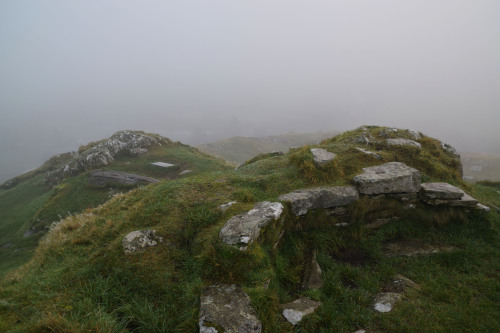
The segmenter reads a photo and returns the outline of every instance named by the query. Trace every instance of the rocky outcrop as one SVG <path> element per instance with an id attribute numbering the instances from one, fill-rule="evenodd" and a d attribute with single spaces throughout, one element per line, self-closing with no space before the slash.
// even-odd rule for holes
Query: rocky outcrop
<path id="1" fill-rule="evenodd" d="M 238 246 L 240 250 L 244 250 L 259 237 L 260 231 L 271 222 L 280 218 L 284 208 L 282 204 L 278 202 L 272 202 L 264 201 L 256 204 L 253 209 L 244 214 L 235 216 L 228 220 L 220 231 L 219 236 L 222 241 L 227 244 Z"/>
<path id="2" fill-rule="evenodd" d="M 120 172 L 114 171 L 110 171 L 100 170 L 90 173 L 87 180 L 88 184 L 96 186 L 104 186 L 113 184 L 134 185 L 144 183 L 155 183 L 160 181 L 154 178 L 139 175 Z"/>
<path id="3" fill-rule="evenodd" d="M 322 303 L 318 302 L 306 297 L 295 300 L 295 301 L 282 305 L 283 310 L 282 314 L 287 320 L 289 322 L 294 325 L 298 324 L 303 318 L 305 316 L 314 312 Z"/>
<path id="4" fill-rule="evenodd" d="M 199 329 L 199 333 L 260 333 L 262 330 L 262 326 L 252 305 L 249 297 L 238 285 L 216 284 L 208 287 L 204 289 L 200 298 Z"/>
<path id="5" fill-rule="evenodd" d="M 169 139 L 158 136 L 149 135 L 142 132 L 132 131 L 121 131 L 116 133 L 108 139 L 91 146 L 91 147 L 77 153 L 75 152 L 69 162 L 63 165 L 54 171 L 48 173 L 44 180 L 46 184 L 54 185 L 66 178 L 70 176 L 74 176 L 84 171 L 103 167 L 108 165 L 114 161 L 114 157 L 120 154 L 126 154 L 135 155 L 147 152 L 147 147 L 155 146 L 159 146 L 166 143 L 170 143 Z"/>
<path id="6" fill-rule="evenodd" d="M 164 242 L 164 239 L 161 237 L 156 235 L 156 230 L 142 230 L 140 231 L 134 231 L 126 235 L 122 241 L 122 245 L 125 253 L 128 254 L 144 250 L 148 247 L 152 247 L 158 245 L 158 243 Z"/>
<path id="7" fill-rule="evenodd" d="M 332 161 L 336 156 L 336 154 L 330 152 L 324 149 L 320 148 L 314 148 L 310 150 L 313 156 L 314 163 L 319 166 L 323 166 Z"/>
<path id="8" fill-rule="evenodd" d="M 351 186 L 335 186 L 331 187 L 321 187 L 309 189 L 299 190 L 280 196 L 278 199 L 285 202 L 290 202 L 292 211 L 296 216 L 305 215 L 309 210 L 323 208 L 321 209 L 326 209 L 341 206 L 349 205 L 355 202 L 358 198 L 358 194 L 355 188 Z"/>
<path id="9" fill-rule="evenodd" d="M 355 182 L 360 193 L 371 195 L 395 193 L 417 193 L 420 189 L 420 180 L 421 176 L 419 171 L 404 164 L 399 162 L 391 162 L 378 166 L 363 168 L 363 174 L 354 177 L 353 181 Z"/>
<path id="10" fill-rule="evenodd" d="M 393 139 L 387 139 L 387 141 L 386 141 L 388 146 L 401 146 L 414 147 L 420 149 L 421 149 L 421 144 L 415 141 L 407 139 L 399 138 L 395 138 Z"/>

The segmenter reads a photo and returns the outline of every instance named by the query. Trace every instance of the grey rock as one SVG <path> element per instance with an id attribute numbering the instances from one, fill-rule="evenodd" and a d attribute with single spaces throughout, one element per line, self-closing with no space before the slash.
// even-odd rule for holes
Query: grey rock
<path id="1" fill-rule="evenodd" d="M 353 181 L 355 182 L 360 193 L 372 195 L 391 193 L 415 193 L 419 191 L 420 187 L 420 180 L 421 176 L 419 171 L 404 164 L 399 162 L 392 162 L 381 165 L 367 168 L 363 168 L 363 174 L 354 177 Z"/>
<path id="2" fill-rule="evenodd" d="M 456 207 L 473 208 L 477 206 L 478 202 L 479 201 L 475 199 L 466 193 L 463 194 L 462 198 L 456 200 L 440 199 L 431 199 L 424 197 L 422 197 L 422 201 L 423 201 L 427 204 L 435 206 L 445 206 Z"/>
<path id="3" fill-rule="evenodd" d="M 318 263 L 316 257 L 316 251 L 313 251 L 306 262 L 303 280 L 302 287 L 304 289 L 319 289 L 323 286 L 323 282 L 321 278 L 321 274 L 322 272 L 321 268 Z"/>
<path id="4" fill-rule="evenodd" d="M 309 189 L 298 190 L 278 197 L 280 201 L 285 201 L 290 202 L 292 211 L 296 216 L 305 215 L 310 210 L 319 208 L 324 209 L 353 204 L 359 197 L 355 188 L 351 186 L 335 186 L 331 187 L 320 187 Z"/>
<path id="5" fill-rule="evenodd" d="M 224 212 L 225 211 L 234 204 L 237 202 L 235 201 L 231 201 L 225 204 L 220 205 L 219 208 L 220 209 Z"/>
<path id="6" fill-rule="evenodd" d="M 159 243 L 165 240 L 161 237 L 156 235 L 156 230 L 142 230 L 140 231 L 134 231 L 126 235 L 122 241 L 122 245 L 125 253 L 127 254 L 136 252 L 141 251 L 149 247 L 155 246 Z"/>
<path id="7" fill-rule="evenodd" d="M 260 333 L 262 330 L 262 326 L 252 305 L 249 297 L 238 285 L 216 284 L 208 287 L 204 289 L 200 298 L 199 328 L 201 333 Z"/>
<path id="8" fill-rule="evenodd" d="M 397 133 L 398 131 L 398 129 L 393 128 L 389 128 L 387 129 L 383 129 L 379 131 L 378 136 L 381 137 L 387 137 L 391 135 L 393 133 Z"/>
<path id="9" fill-rule="evenodd" d="M 464 191 L 450 184 L 441 182 L 437 182 L 431 183 L 427 182 L 421 184 L 421 188 L 420 195 L 427 200 L 439 199 L 448 200 L 458 200 L 464 196 Z"/>
<path id="10" fill-rule="evenodd" d="M 246 250 L 247 246 L 256 240 L 259 236 L 261 230 L 272 221 L 279 219 L 283 211 L 283 205 L 278 202 L 272 202 L 264 201 L 256 204 L 253 209 L 244 214 L 235 216 L 228 220 L 219 232 L 219 236 L 222 241 L 227 244 L 238 246 L 240 250 Z"/>
<path id="11" fill-rule="evenodd" d="M 187 169 L 189 170 L 184 170 L 179 173 L 179 175 L 185 175 L 192 172 L 192 170 L 191 170 Z"/>
<path id="12" fill-rule="evenodd" d="M 407 139 L 399 138 L 395 138 L 393 139 L 387 139 L 387 141 L 386 141 L 388 146 L 404 146 L 415 147 L 419 149 L 421 149 L 421 144 L 415 141 Z"/>
<path id="13" fill-rule="evenodd" d="M 407 132 L 410 137 L 414 140 L 418 140 L 422 139 L 422 135 L 418 132 L 413 130 L 408 129 Z"/>
<path id="14" fill-rule="evenodd" d="M 443 142 L 441 142 L 441 146 L 444 151 L 450 155 L 457 158 L 460 158 L 460 156 L 455 148 L 448 144 Z"/>
<path id="15" fill-rule="evenodd" d="M 357 150 L 365 154 L 380 160 L 381 158 L 382 160 L 382 156 L 381 156 L 378 154 L 371 151 L 366 150 L 362 148 L 356 147 L 355 147 Z"/>
<path id="16" fill-rule="evenodd" d="M 377 229 L 391 222 L 396 221 L 402 219 L 399 217 L 392 217 L 388 218 L 381 218 L 374 221 L 364 226 L 367 229 Z"/>
<path id="17" fill-rule="evenodd" d="M 139 175 L 120 172 L 115 171 L 111 171 L 99 170 L 89 174 L 87 181 L 89 184 L 97 186 L 105 186 L 111 184 L 117 184 L 134 185 L 142 183 L 156 183 L 160 180 L 153 178 Z"/>
<path id="18" fill-rule="evenodd" d="M 328 163 L 333 160 L 336 156 L 336 154 L 330 152 L 322 148 L 314 148 L 310 150 L 313 156 L 314 162 L 316 164 L 319 166 L 322 166 Z"/>
<path id="19" fill-rule="evenodd" d="M 353 142 L 359 144 L 368 144 L 374 141 L 374 139 L 369 132 L 365 132 L 361 134 L 360 135 L 353 138 Z"/>
<path id="20" fill-rule="evenodd" d="M 346 206 L 337 206 L 339 207 L 327 208 L 326 210 L 326 214 L 329 216 L 344 216 L 348 214 L 348 210 Z"/>
<path id="21" fill-rule="evenodd" d="M 146 148 L 130 148 L 128 151 L 129 155 L 136 157 L 148 153 L 149 150 Z"/>
<path id="22" fill-rule="evenodd" d="M 169 139 L 158 136 L 149 135 L 141 132 L 131 131 L 119 131 L 109 138 L 92 146 L 91 148 L 78 153 L 73 153 L 69 161 L 55 170 L 47 173 L 44 182 L 48 184 L 55 185 L 64 179 L 70 176 L 74 176 L 84 171 L 103 167 L 108 165 L 114 161 L 114 157 L 119 154 L 129 154 L 131 149 L 141 149 L 153 146 L 158 146 L 171 141 Z"/>
<path id="23" fill-rule="evenodd" d="M 480 203 L 479 202 L 476 206 L 476 209 L 481 211 L 488 212 L 491 210 L 490 207 L 484 205 Z"/>
<path id="24" fill-rule="evenodd" d="M 295 325 L 302 321 L 303 317 L 314 312 L 322 303 L 318 302 L 306 297 L 295 300 L 295 301 L 282 305 L 283 310 L 282 314 L 287 320 L 289 322 L 293 325 Z"/>
<path id="25" fill-rule="evenodd" d="M 374 307 L 375 310 L 382 313 L 386 313 L 391 311 L 395 305 L 397 301 L 399 301 L 402 297 L 402 295 L 398 293 L 389 292 L 385 292 L 380 294 L 375 298 Z"/>

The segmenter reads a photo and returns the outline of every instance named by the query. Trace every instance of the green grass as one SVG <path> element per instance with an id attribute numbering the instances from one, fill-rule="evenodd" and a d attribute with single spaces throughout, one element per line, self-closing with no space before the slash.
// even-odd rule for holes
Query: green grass
<path id="1" fill-rule="evenodd" d="M 345 228 L 334 227 L 341 219 L 330 217 L 321 211 L 312 211 L 299 220 L 285 210 L 285 234 L 278 247 L 274 248 L 272 241 L 280 229 L 272 223 L 246 253 L 220 243 L 218 232 L 228 219 L 251 208 L 256 201 L 274 200 L 281 194 L 300 188 L 324 184 L 350 184 L 352 177 L 364 167 L 387 162 L 394 158 L 414 166 L 428 166 L 423 176 L 427 179 L 438 179 L 461 185 L 454 168 L 432 140 L 425 138 L 421 153 L 410 150 L 380 150 L 383 160 L 375 160 L 354 152 L 349 133 L 321 145 L 338 154 L 339 160 L 323 169 L 308 164 L 312 159 L 307 148 L 295 150 L 283 156 L 263 158 L 235 170 L 217 170 L 174 179 L 132 190 L 82 214 L 70 216 L 42 240 L 32 260 L 24 266 L 8 274 L 0 283 L 0 332 L 198 332 L 199 296 L 203 287 L 214 282 L 237 283 L 248 293 L 266 332 L 292 332 L 292 327 L 281 315 L 280 305 L 305 295 L 324 303 L 313 315 L 307 317 L 295 328 L 295 332 L 350 332 L 363 328 L 377 331 L 414 332 L 498 331 L 500 254 L 498 236 L 500 217 L 497 212 L 457 214 L 453 211 L 441 210 L 439 219 L 430 218 L 425 205 L 411 211 L 399 210 L 402 219 L 371 231 L 361 227 L 373 217 L 366 208 L 379 205 L 381 215 L 385 209 L 397 210 L 397 203 L 389 198 L 376 202 L 364 199 L 350 209 L 348 218 L 355 223 Z M 389 315 L 372 311 L 373 299 L 391 277 L 399 272 L 420 284 L 420 291 L 410 291 Z M 456 252 L 414 257 L 384 257 L 382 243 L 392 239 L 411 240 L 449 245 L 456 248 Z M 121 241 L 128 232 L 142 229 L 153 229 L 168 242 L 133 255 L 123 254 Z M 304 259 L 314 249 L 323 272 L 324 287 L 316 291 L 301 290 Z M 496 184 L 473 184 L 465 189 L 486 204 L 500 206 Z M 239 201 L 224 212 L 218 211 L 217 206 L 232 200 Z M 351 261 L 342 255 L 347 251 L 359 254 L 361 260 Z M 422 156 L 433 156 L 430 162 L 419 161 Z"/>

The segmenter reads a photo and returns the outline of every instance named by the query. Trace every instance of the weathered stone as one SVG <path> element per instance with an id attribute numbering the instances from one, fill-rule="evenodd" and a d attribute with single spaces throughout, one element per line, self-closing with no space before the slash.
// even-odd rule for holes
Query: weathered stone
<path id="1" fill-rule="evenodd" d="M 438 199 L 449 200 L 458 200 L 464 196 L 464 191 L 450 184 L 441 182 L 434 183 L 422 183 L 421 188 L 420 195 L 428 200 Z"/>
<path id="2" fill-rule="evenodd" d="M 316 257 L 316 251 L 313 251 L 309 256 L 306 262 L 303 280 L 302 287 L 304 289 L 319 289 L 323 286 L 323 282 L 321 278 L 321 274 L 322 272 L 321 268 L 318 263 Z"/>
<path id="3" fill-rule="evenodd" d="M 392 139 L 387 139 L 387 145 L 390 146 L 404 146 L 415 147 L 419 149 L 421 149 L 421 144 L 415 141 L 407 139 L 399 138 L 396 138 Z"/>
<path id="4" fill-rule="evenodd" d="M 0 187 L 0 188 L 5 189 L 9 189 L 13 188 L 18 185 L 19 182 L 17 178 L 13 178 L 3 183 Z"/>
<path id="5" fill-rule="evenodd" d="M 443 150 L 450 155 L 460 159 L 460 155 L 458 153 L 455 148 L 448 144 L 443 142 L 441 142 L 441 146 Z"/>
<path id="6" fill-rule="evenodd" d="M 225 204 L 220 205 L 219 208 L 220 209 L 224 212 L 225 211 L 234 204 L 237 202 L 235 201 L 231 201 Z"/>
<path id="7" fill-rule="evenodd" d="M 464 194 L 461 198 L 457 200 L 435 199 L 430 199 L 422 196 L 422 200 L 426 203 L 430 205 L 439 206 L 462 207 L 469 208 L 473 208 L 477 206 L 478 202 L 479 201 L 475 199 L 466 193 L 464 193 Z"/>
<path id="8" fill-rule="evenodd" d="M 298 190 L 278 197 L 280 201 L 287 201 L 291 203 L 292 212 L 297 216 L 304 215 L 310 210 L 320 208 L 324 209 L 353 204 L 359 197 L 355 188 L 351 186 L 335 186 L 331 187 L 320 187 L 309 189 Z"/>
<path id="9" fill-rule="evenodd" d="M 156 230 L 143 230 L 141 231 L 134 231 L 126 235 L 122 242 L 123 249 L 126 254 L 137 252 L 145 249 L 148 247 L 156 246 L 159 243 L 165 240 L 161 237 L 156 235 Z"/>
<path id="10" fill-rule="evenodd" d="M 390 282 L 385 285 L 384 286 L 384 291 L 387 292 L 403 293 L 409 289 L 420 289 L 420 286 L 415 282 L 404 276 L 400 274 L 398 274 L 394 276 L 394 277 Z"/>
<path id="11" fill-rule="evenodd" d="M 359 147 L 355 147 L 357 150 L 365 154 L 375 158 L 378 159 L 382 159 L 382 157 L 378 154 L 375 153 L 371 151 L 369 151 Z"/>
<path id="12" fill-rule="evenodd" d="M 199 328 L 201 333 L 260 333 L 262 330 L 262 323 L 258 320 L 256 312 L 252 306 L 250 298 L 238 285 L 216 284 L 208 287 L 204 289 L 200 298 Z"/>
<path id="13" fill-rule="evenodd" d="M 283 205 L 278 202 L 272 202 L 264 201 L 256 204 L 253 209 L 244 214 L 235 216 L 228 220 L 220 231 L 219 236 L 223 242 L 227 244 L 239 246 L 241 250 L 246 250 L 247 246 L 256 240 L 259 236 L 261 229 L 274 220 L 279 219 L 283 210 Z"/>
<path id="14" fill-rule="evenodd" d="M 392 217 L 390 218 L 381 218 L 374 221 L 364 226 L 367 229 L 377 229 L 388 223 L 402 219 L 399 217 Z"/>
<path id="15" fill-rule="evenodd" d="M 346 206 L 337 206 L 339 207 L 327 208 L 326 210 L 326 214 L 330 216 L 343 216 L 348 214 L 348 210 Z"/>
<path id="16" fill-rule="evenodd" d="M 170 163 L 162 162 L 153 162 L 155 163 L 151 163 L 151 165 L 159 166 L 160 167 L 167 168 L 174 167 L 175 165 Z"/>
<path id="17" fill-rule="evenodd" d="M 386 128 L 388 129 L 383 129 L 379 131 L 378 136 L 381 137 L 386 137 L 390 136 L 393 133 L 397 133 L 398 131 L 398 129 L 394 128 Z"/>
<path id="18" fill-rule="evenodd" d="M 374 308 L 376 311 L 384 313 L 389 312 L 392 310 L 398 300 L 399 301 L 402 297 L 402 295 L 398 293 L 388 292 L 384 293 L 380 293 L 376 298 L 375 297 Z"/>
<path id="19" fill-rule="evenodd" d="M 184 170 L 179 173 L 179 175 L 185 175 L 192 172 L 192 170 L 186 169 L 188 170 Z"/>
<path id="20" fill-rule="evenodd" d="M 359 144 L 368 144 L 375 140 L 374 139 L 369 132 L 365 132 L 361 134 L 360 135 L 353 138 L 353 142 Z"/>
<path id="21" fill-rule="evenodd" d="M 419 255 L 427 255 L 434 254 L 442 252 L 451 252 L 455 250 L 455 248 L 451 246 L 438 244 L 432 244 L 424 243 L 419 241 L 411 240 L 397 240 L 393 241 L 389 241 L 384 243 L 382 248 L 385 256 L 387 257 L 402 256 L 407 256 L 409 257 Z"/>
<path id="22" fill-rule="evenodd" d="M 148 153 L 149 150 L 146 148 L 130 148 L 128 151 L 129 155 L 136 157 Z"/>
<path id="23" fill-rule="evenodd" d="M 479 202 L 476 206 L 476 209 L 481 211 L 488 212 L 490 211 L 490 207 L 484 205 L 480 203 Z"/>
<path id="24" fill-rule="evenodd" d="M 409 167 L 402 163 L 398 162 L 392 162 L 381 165 L 367 168 L 363 168 L 363 174 L 357 176 L 353 179 L 357 186 L 360 193 L 372 195 L 391 193 L 415 193 L 419 191 L 420 187 L 420 172 L 413 168 Z"/>
<path id="25" fill-rule="evenodd" d="M 293 325 L 298 324 L 303 318 L 305 316 L 314 312 L 322 303 L 313 300 L 309 298 L 304 297 L 296 300 L 292 302 L 282 305 L 283 311 L 283 316 Z"/>
<path id="26" fill-rule="evenodd" d="M 89 174 L 87 181 L 89 184 L 97 186 L 105 186 L 111 184 L 116 184 L 135 185 L 141 183 L 156 183 L 160 180 L 153 178 L 139 175 L 135 174 L 131 174 L 122 172 L 112 171 L 99 170 Z"/>
<path id="27" fill-rule="evenodd" d="M 407 132 L 412 139 L 414 140 L 418 140 L 422 139 L 422 135 L 418 132 L 413 130 L 408 129 Z"/>
<path id="28" fill-rule="evenodd" d="M 313 156 L 314 162 L 316 164 L 319 166 L 322 166 L 328 163 L 333 160 L 336 156 L 336 154 L 330 152 L 324 149 L 320 148 L 314 148 L 310 150 Z"/>

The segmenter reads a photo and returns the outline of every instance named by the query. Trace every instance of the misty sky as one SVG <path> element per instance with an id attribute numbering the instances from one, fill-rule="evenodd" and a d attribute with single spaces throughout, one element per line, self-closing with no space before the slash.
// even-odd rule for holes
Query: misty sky
<path id="1" fill-rule="evenodd" d="M 500 154 L 500 1 L 462 0 L 401 1 L 397 0 L 294 1 L 144 0 L 1 0 L 0 6 L 0 182 L 39 165 L 53 154 L 76 149 L 78 145 L 106 137 L 121 129 L 138 129 L 156 133 L 191 144 L 237 135 L 266 135 L 290 131 L 347 130 L 366 124 L 383 125 L 415 129 L 448 142 L 461 151 L 482 151 Z"/>

